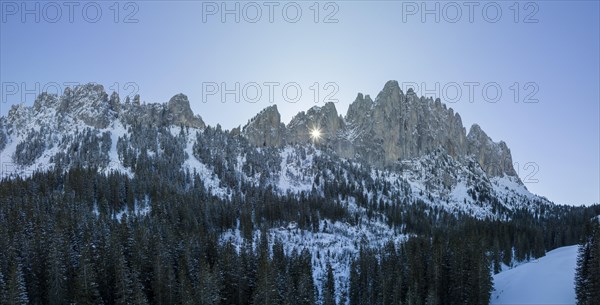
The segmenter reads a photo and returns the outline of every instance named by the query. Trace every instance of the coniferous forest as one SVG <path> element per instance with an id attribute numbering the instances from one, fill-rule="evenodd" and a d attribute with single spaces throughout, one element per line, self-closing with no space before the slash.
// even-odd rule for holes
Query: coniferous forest
<path id="1" fill-rule="evenodd" d="M 583 240 L 578 254 L 576 274 L 576 295 L 578 304 L 587 305 L 598 304 L 600 297 L 600 226 L 598 221 L 594 221 L 588 230 L 586 235 Z"/>
<path id="2" fill-rule="evenodd" d="M 213 196 L 203 187 L 198 174 L 186 172 L 166 174 L 148 169 L 136 179 L 120 173 L 101 174 L 94 168 L 75 167 L 68 170 L 33 174 L 30 178 L 5 179 L 0 184 L 0 290 L 2 304 L 339 304 L 488 304 L 493 285 L 491 274 L 512 261 L 543 256 L 546 250 L 576 243 L 591 230 L 589 219 L 598 214 L 600 207 L 578 207 L 554 206 L 542 216 L 517 211 L 510 221 L 477 219 L 464 215 L 451 215 L 416 202 L 404 206 L 393 225 L 409 237 L 402 243 L 391 242 L 376 249 L 365 244 L 351 261 L 348 291 L 341 292 L 334 279 L 331 265 L 327 265 L 320 285 L 315 285 L 313 258 L 308 250 L 286 252 L 280 240 L 269 240 L 268 229 L 293 222 L 307 231 L 317 231 L 319 220 L 354 222 L 356 216 L 339 206 L 336 190 L 325 190 L 324 194 L 277 195 L 268 188 L 257 188 L 247 195 L 226 200 Z M 582 304 L 593 304 L 598 294 L 598 228 L 587 240 L 580 256 L 578 296 Z M 243 243 L 234 245 L 220 239 L 222 232 L 236 228 L 241 232 Z M 381 206 L 368 200 L 363 203 L 390 215 L 399 212 L 391 205 Z M 127 210 L 139 213 L 122 213 Z"/>

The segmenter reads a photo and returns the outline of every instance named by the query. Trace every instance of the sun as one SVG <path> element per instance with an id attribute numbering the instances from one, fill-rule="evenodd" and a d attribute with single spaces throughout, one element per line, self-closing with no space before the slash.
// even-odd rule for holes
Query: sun
<path id="1" fill-rule="evenodd" d="M 312 128 L 314 129 L 310 130 L 310 135 L 313 141 L 316 141 L 320 139 L 322 135 L 321 130 L 318 128 Z"/>

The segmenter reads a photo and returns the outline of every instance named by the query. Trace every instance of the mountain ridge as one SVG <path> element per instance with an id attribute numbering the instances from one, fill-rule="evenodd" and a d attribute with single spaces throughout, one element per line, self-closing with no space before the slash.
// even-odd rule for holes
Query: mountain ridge
<path id="1" fill-rule="evenodd" d="M 231 130 L 247 138 L 249 142 L 257 146 L 282 147 L 286 145 L 311 142 L 309 131 L 316 128 L 321 131 L 323 144 L 329 145 L 343 158 L 356 158 L 380 168 L 393 168 L 405 160 L 425 155 L 438 147 L 443 147 L 450 156 L 460 159 L 468 155 L 473 156 L 488 175 L 495 177 L 506 175 L 519 178 L 513 168 L 510 150 L 504 141 L 495 142 L 476 124 L 472 125 L 467 133 L 460 116 L 438 99 L 419 97 L 410 88 L 405 95 L 396 81 L 388 81 L 373 102 L 369 95 L 358 93 L 355 101 L 350 104 L 345 116 L 339 115 L 334 103 L 312 107 L 295 115 L 288 124 L 283 123 L 276 104 L 263 109 L 239 130 Z M 102 85 L 88 84 L 72 88 L 68 87 L 62 96 L 43 93 L 37 97 L 31 110 L 23 105 L 12 105 L 4 125 L 12 125 L 18 130 L 24 127 L 23 121 L 39 119 L 39 114 L 46 108 L 54 109 L 60 123 L 67 115 L 94 128 L 103 129 L 116 120 L 122 120 L 124 124 L 138 124 L 156 126 L 183 126 L 204 129 L 206 125 L 200 115 L 194 115 L 186 95 L 180 93 L 175 95 L 166 103 L 139 104 L 139 95 L 132 101 L 121 102 L 118 94 L 114 92 L 109 97 Z M 0 148 L 5 145 L 6 131 L 0 136 Z"/>
<path id="2" fill-rule="evenodd" d="M 513 167 L 510 150 L 504 141 L 495 142 L 475 123 L 466 134 L 460 115 L 437 99 L 418 97 L 410 88 L 405 95 L 400 88 L 397 81 L 388 81 L 374 102 L 369 95 L 358 94 L 354 102 L 350 104 L 345 117 L 339 116 L 334 103 L 328 103 L 321 107 L 315 106 L 306 111 L 299 112 L 287 125 L 282 122 L 276 105 L 268 107 L 255 116 L 242 128 L 242 132 L 254 145 L 278 147 L 296 143 L 308 143 L 312 141 L 309 135 L 310 129 L 319 129 L 322 134 L 322 140 L 344 158 L 358 158 L 380 168 L 394 167 L 404 160 L 422 156 L 440 147 L 446 149 L 449 155 L 456 158 L 463 158 L 469 155 L 476 157 L 481 166 L 490 176 L 500 177 L 505 174 L 512 177 L 518 177 Z"/>
<path id="3" fill-rule="evenodd" d="M 391 184 L 400 179 L 413 190 L 402 196 L 426 201 L 449 211 L 469 213 L 478 217 L 498 217 L 518 207 L 534 208 L 541 204 L 550 204 L 546 199 L 530 193 L 512 167 L 510 152 L 505 142 L 495 142 L 476 124 L 467 133 L 458 114 L 436 99 L 417 97 L 411 89 L 405 95 L 395 81 L 388 81 L 374 100 L 360 92 L 344 116 L 339 114 L 333 103 L 313 107 L 294 116 L 287 125 L 283 123 L 276 104 L 266 107 L 242 127 L 226 131 L 206 125 L 200 115 L 193 114 L 186 94 L 177 94 L 166 103 L 140 103 L 139 95 L 121 102 L 117 93 L 108 95 L 101 85 L 89 84 L 67 89 L 62 96 L 40 94 L 32 106 L 13 105 L 7 116 L 0 118 L 0 154 L 3 166 L 1 175 L 8 177 L 75 166 L 97 167 L 107 173 L 114 170 L 134 176 L 136 171 L 136 161 L 141 158 L 164 162 L 175 169 L 203 172 L 206 187 L 220 195 L 233 193 L 234 185 L 223 186 L 223 180 L 241 179 L 251 183 L 272 184 L 280 193 L 316 190 L 324 186 L 315 183 L 324 164 L 301 161 L 308 154 L 326 156 L 333 172 L 344 163 L 368 166 L 360 171 L 362 176 L 385 175 Z M 220 173 L 215 161 L 213 145 L 232 150 L 231 163 L 222 165 L 240 173 L 233 175 Z M 320 138 L 314 141 L 309 134 L 312 129 L 320 129 Z M 253 167 L 259 169 L 243 172 Z"/>

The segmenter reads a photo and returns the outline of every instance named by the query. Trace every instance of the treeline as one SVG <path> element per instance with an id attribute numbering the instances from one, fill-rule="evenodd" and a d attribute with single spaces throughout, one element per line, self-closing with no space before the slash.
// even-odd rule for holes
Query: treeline
<path id="1" fill-rule="evenodd" d="M 432 238 L 415 237 L 398 246 L 390 243 L 381 250 L 361 249 L 359 256 L 352 264 L 350 282 L 350 305 L 424 304 L 488 304 L 493 286 L 490 270 L 489 259 L 485 252 L 484 243 L 474 233 L 463 236 L 439 233 Z"/>
<path id="2" fill-rule="evenodd" d="M 66 172 L 58 171 L 36 174 L 26 179 L 18 178 L 0 181 L 0 304 L 145 304 L 314 304 L 322 301 L 329 305 L 347 301 L 351 304 L 389 304 L 398 300 L 406 304 L 488 303 L 491 286 L 489 271 L 492 266 L 512 261 L 513 253 L 517 258 L 540 256 L 550 246 L 567 244 L 584 229 L 577 221 L 598 210 L 598 206 L 589 208 L 562 208 L 539 215 L 515 214 L 513 221 L 476 220 L 464 215 L 452 215 L 418 202 L 401 202 L 381 205 L 374 197 L 359 196 L 352 183 L 344 183 L 343 193 L 334 193 L 334 187 L 319 181 L 322 189 L 296 195 L 277 195 L 270 186 L 247 186 L 243 195 L 236 192 L 223 199 L 211 195 L 204 187 L 201 176 L 195 173 L 173 171 L 167 174 L 150 170 L 150 162 L 138 157 L 136 161 L 136 178 L 117 173 L 99 174 L 95 168 L 73 168 Z M 383 249 L 364 247 L 352 265 L 349 291 L 344 295 L 335 287 L 331 267 L 327 267 L 322 287 L 315 284 L 310 252 L 287 253 L 277 240 L 267 241 L 267 234 L 255 239 L 255 233 L 295 222 L 300 229 L 316 232 L 322 220 L 341 221 L 359 226 L 363 218 L 384 219 L 386 208 L 402 211 L 395 225 L 402 232 L 419 234 L 401 245 L 391 245 Z M 232 229 L 241 231 L 240 246 L 220 242 L 222 234 Z M 343 201 L 354 194 L 359 206 L 372 208 L 372 214 L 348 210 Z M 564 224 L 574 224 L 568 233 L 559 233 Z"/>
<path id="3" fill-rule="evenodd" d="M 579 305 L 594 305 L 600 303 L 600 219 L 596 217 L 592 221 L 591 225 L 585 238 L 584 238 L 578 254 L 576 274 L 576 296 Z"/>
<path id="4" fill-rule="evenodd" d="M 219 237 L 222 232 L 235 226 L 236 220 L 227 216 L 237 209 L 227 202 L 208 198 L 204 190 L 192 188 L 184 193 L 177 193 L 167 184 L 153 188 L 149 199 L 138 189 L 137 183 L 122 175 L 97 175 L 94 170 L 74 169 L 63 175 L 56 173 L 37 174 L 26 180 L 16 179 L 0 183 L 0 252 L 0 304 L 7 304 L 245 304 L 287 304 L 314 304 L 317 293 L 313 284 L 311 258 L 308 252 L 284 254 L 282 244 L 275 242 L 271 248 L 266 237 L 254 241 L 248 238 L 238 250 L 230 244 L 219 243 Z M 151 212 L 135 216 L 118 213 L 126 208 L 132 211 L 143 211 L 144 199 L 150 202 Z"/>

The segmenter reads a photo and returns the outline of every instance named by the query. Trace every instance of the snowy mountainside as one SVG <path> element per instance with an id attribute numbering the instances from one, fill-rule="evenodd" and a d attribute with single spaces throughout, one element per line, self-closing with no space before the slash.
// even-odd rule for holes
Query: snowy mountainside
<path id="1" fill-rule="evenodd" d="M 428 219 L 434 226 L 441 214 L 508 221 L 516 211 L 542 212 L 553 203 L 529 192 L 506 161 L 511 154 L 504 143 L 494 143 L 476 126 L 468 138 L 458 116 L 439 102 L 416 98 L 413 94 L 403 95 L 393 83 L 388 83 L 375 102 L 360 95 L 345 118 L 338 115 L 333 103 L 301 112 L 287 126 L 281 122 L 275 105 L 267 108 L 240 130 L 228 131 L 205 125 L 200 116 L 192 114 L 186 95 L 178 94 L 167 103 L 140 104 L 139 97 L 122 102 L 116 93 L 108 95 L 101 86 L 91 84 L 67 89 L 62 96 L 41 94 L 32 106 L 14 105 L 6 117 L 0 118 L 0 160 L 2 177 L 10 179 L 50 171 L 64 172 L 73 167 L 96 168 L 101 173 L 118 172 L 134 179 L 143 179 L 157 173 L 172 181 L 196 177 L 208 193 L 224 201 L 252 199 L 256 193 L 269 192 L 279 197 L 307 198 L 317 205 L 330 204 L 341 216 L 338 220 L 322 219 L 317 227 L 309 229 L 294 223 L 268 229 L 271 239 L 283 242 L 287 253 L 310 248 L 315 268 L 314 277 L 318 287 L 323 279 L 323 267 L 328 261 L 334 266 L 336 281 L 342 291 L 347 289 L 350 261 L 362 247 L 378 248 L 390 241 L 399 243 L 414 232 L 415 219 Z M 221 241 L 242 245 L 242 234 L 239 227 L 222 235 Z M 315 123 L 323 129 L 324 140 L 313 144 L 306 132 Z M 403 119 L 390 126 L 374 126 L 371 117 L 385 122 L 395 114 Z M 389 138 L 405 137 L 409 144 L 388 143 Z M 398 134 L 386 134 L 384 130 L 407 126 Z M 399 105 L 409 112 L 397 114 L 394 107 Z M 446 128 L 453 130 L 448 134 L 443 133 Z"/>
<path id="2" fill-rule="evenodd" d="M 208 186 L 219 195 L 230 193 L 239 181 L 255 186 L 270 185 L 279 192 L 300 193 L 322 188 L 325 183 L 336 183 L 334 172 L 354 187 L 363 189 L 363 193 L 370 197 L 374 195 L 387 201 L 391 198 L 404 198 L 408 201 L 419 199 L 433 206 L 441 207 L 452 213 L 465 213 L 480 217 L 501 217 L 503 210 L 547 204 L 546 199 L 530 194 L 517 177 L 506 175 L 492 177 L 486 174 L 474 157 L 456 159 L 440 147 L 418 157 L 403 160 L 393 168 L 380 168 L 358 159 L 342 158 L 327 145 L 287 144 L 282 147 L 255 147 L 242 136 L 235 136 L 228 132 L 200 125 L 190 125 L 188 121 L 175 122 L 155 120 L 157 112 L 164 112 L 158 117 L 171 117 L 167 108 L 159 104 L 137 105 L 129 102 L 118 107 L 118 111 L 111 110 L 109 101 L 105 101 L 108 110 L 103 112 L 93 111 L 86 108 L 98 108 L 98 101 L 90 101 L 90 95 L 101 98 L 107 94 L 80 92 L 103 90 L 95 86 L 74 89 L 84 101 L 70 102 L 78 106 L 65 112 L 58 100 L 69 100 L 68 96 L 59 97 L 41 94 L 33 107 L 13 106 L 7 118 L 0 119 L 0 142 L 3 176 L 27 175 L 33 172 L 68 168 L 72 166 L 97 167 L 105 172 L 115 170 L 132 174 L 137 159 L 164 159 L 169 165 L 202 173 Z M 375 183 L 374 178 L 389 184 L 389 188 L 374 190 L 368 185 Z M 107 122 L 90 122 L 90 117 L 98 113 L 111 119 Z M 324 179 L 319 183 L 315 183 L 319 178 Z M 111 99 L 119 100 L 113 95 Z"/>
<path id="3" fill-rule="evenodd" d="M 206 126 L 200 117 L 192 113 L 186 95 L 178 94 L 165 104 L 140 104 L 139 97 L 121 102 L 116 92 L 109 96 L 100 85 L 90 84 L 67 89 L 61 97 L 44 93 L 35 100 L 34 106 L 14 105 L 6 117 L 0 118 L 0 143 L 1 173 L 3 177 L 27 176 L 37 171 L 65 170 L 72 167 L 94 167 L 105 174 L 115 170 L 133 177 L 143 173 L 143 164 L 151 164 L 154 170 L 167 172 L 179 171 L 199 174 L 206 189 L 218 197 L 231 199 L 235 195 L 243 196 L 250 188 L 269 188 L 278 194 L 346 193 L 338 199 L 347 206 L 350 200 L 359 201 L 358 206 L 365 206 L 369 202 L 386 205 L 410 205 L 418 201 L 433 209 L 441 209 L 453 214 L 469 215 L 478 218 L 510 219 L 512 211 L 523 208 L 534 211 L 551 202 L 529 192 L 517 176 L 507 173 L 496 175 L 489 174 L 477 155 L 450 153 L 444 145 L 425 151 L 421 155 L 400 160 L 392 166 L 382 167 L 359 156 L 355 158 L 342 157 L 329 141 L 314 144 L 281 142 L 279 147 L 268 145 L 253 145 L 253 138 L 247 135 Z M 338 115 L 333 103 L 297 114 L 289 126 L 290 131 L 304 128 L 318 117 L 321 126 L 332 129 L 336 135 L 345 135 L 344 126 L 358 123 L 357 109 L 368 107 L 370 112 L 380 106 L 386 108 L 397 99 L 405 98 L 393 82 L 388 82 L 375 103 L 362 97 L 354 103 L 346 119 Z M 245 127 L 245 131 L 265 128 L 270 131 L 257 138 L 270 143 L 280 140 L 270 138 L 269 133 L 284 137 L 288 131 L 274 132 L 272 128 L 287 128 L 280 122 L 276 105 L 264 110 Z M 408 94 L 406 99 L 411 101 L 406 107 L 418 108 L 417 99 Z M 447 113 L 437 101 L 426 106 Z M 474 128 L 479 138 L 484 136 L 478 126 Z M 451 111 L 447 114 L 453 121 L 456 116 Z M 297 130 L 294 134 L 297 138 L 303 133 Z M 485 138 L 486 146 L 493 141 Z"/>

